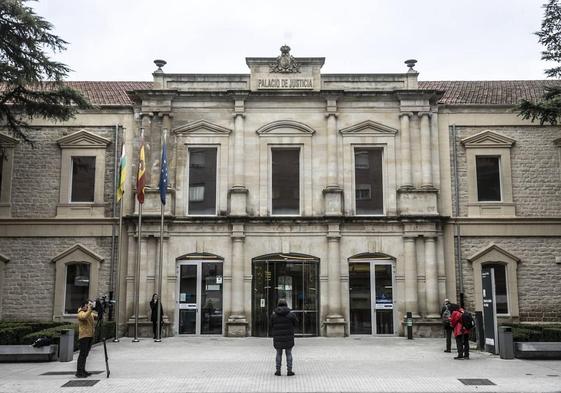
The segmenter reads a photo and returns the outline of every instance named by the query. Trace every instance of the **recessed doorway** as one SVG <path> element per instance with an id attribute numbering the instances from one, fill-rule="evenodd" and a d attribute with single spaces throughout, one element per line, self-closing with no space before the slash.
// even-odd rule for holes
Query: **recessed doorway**
<path id="1" fill-rule="evenodd" d="M 180 261 L 177 266 L 178 283 L 177 287 L 176 330 L 178 334 L 192 335 L 207 334 L 223 334 L 223 261 L 189 260 L 190 261 Z"/>
<path id="2" fill-rule="evenodd" d="M 360 334 L 391 335 L 395 334 L 394 307 L 394 282 L 393 261 L 389 259 L 365 259 L 361 258 L 349 260 L 349 280 L 350 334 Z"/>
<path id="3" fill-rule="evenodd" d="M 286 299 L 289 308 L 291 308 L 298 318 L 299 323 L 295 330 L 296 336 L 317 336 L 319 331 L 319 260 L 313 257 L 296 254 L 275 254 L 254 259 L 253 263 L 252 336 L 265 337 L 271 336 L 270 319 L 279 299 Z"/>

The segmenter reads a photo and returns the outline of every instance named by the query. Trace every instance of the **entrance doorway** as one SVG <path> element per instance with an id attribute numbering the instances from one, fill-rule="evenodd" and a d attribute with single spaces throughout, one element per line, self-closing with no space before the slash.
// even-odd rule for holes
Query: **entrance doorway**
<path id="1" fill-rule="evenodd" d="M 391 335 L 395 334 L 394 327 L 394 276 L 392 260 L 367 259 L 363 258 L 349 261 L 350 330 L 350 334 L 364 334 Z"/>
<path id="2" fill-rule="evenodd" d="M 289 308 L 291 308 L 298 318 L 298 325 L 295 329 L 295 334 L 299 336 L 317 336 L 319 331 L 319 260 L 313 257 L 295 254 L 276 254 L 253 259 L 253 267 L 252 332 L 253 336 L 264 337 L 271 336 L 270 319 L 279 299 L 286 299 Z"/>
<path id="3" fill-rule="evenodd" d="M 180 261 L 177 266 L 177 274 L 178 278 L 176 319 L 177 323 L 176 327 L 178 334 L 223 334 L 223 266 L 222 261 L 211 261 L 199 260 L 197 261 Z"/>

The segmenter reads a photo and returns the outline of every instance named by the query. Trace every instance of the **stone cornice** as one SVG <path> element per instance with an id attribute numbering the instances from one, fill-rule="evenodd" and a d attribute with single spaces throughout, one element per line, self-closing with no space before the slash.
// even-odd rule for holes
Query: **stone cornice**
<path id="1" fill-rule="evenodd" d="M 198 120 L 187 124 L 177 127 L 172 130 L 172 133 L 180 135 L 183 134 L 194 134 L 198 135 L 202 134 L 207 135 L 212 134 L 225 135 L 229 135 L 232 131 L 231 129 L 209 122 L 205 120 Z"/>
<path id="2" fill-rule="evenodd" d="M 498 147 L 505 148 L 510 148 L 517 142 L 513 139 L 491 130 L 486 130 L 461 140 L 462 145 L 463 145 L 467 148 L 473 147 L 478 148 L 486 147 L 484 148 L 494 148 Z"/>
<path id="3" fill-rule="evenodd" d="M 19 142 L 18 140 L 5 134 L 1 133 L 0 134 L 0 147 L 11 148 L 15 147 Z"/>
<path id="4" fill-rule="evenodd" d="M 100 136 L 90 132 L 84 129 L 63 137 L 57 140 L 58 145 L 62 148 L 80 148 L 84 149 L 91 148 L 99 148 L 97 149 L 106 148 L 111 142 L 111 140 Z"/>
<path id="5" fill-rule="evenodd" d="M 5 263 L 9 262 L 10 259 L 4 255 L 0 253 L 0 263 Z"/>
<path id="6" fill-rule="evenodd" d="M 490 245 L 470 256 L 466 258 L 469 262 L 473 262 L 478 259 L 479 259 L 490 252 L 495 251 L 496 251 L 503 255 L 507 258 L 511 260 L 516 262 L 520 262 L 520 259 L 517 257 L 504 250 L 492 242 Z"/>
<path id="7" fill-rule="evenodd" d="M 103 262 L 104 258 L 83 246 L 79 244 L 76 244 L 61 253 L 53 258 L 51 262 L 55 263 L 61 259 L 72 254 L 77 253 L 83 253 L 92 259 L 99 262 Z M 79 262 L 81 261 L 76 261 Z"/>
<path id="8" fill-rule="evenodd" d="M 357 124 L 338 130 L 343 135 L 371 134 L 389 134 L 394 135 L 399 131 L 393 128 L 371 120 L 367 120 Z"/>
<path id="9" fill-rule="evenodd" d="M 312 136 L 315 132 L 315 130 L 309 126 L 303 123 L 291 120 L 279 120 L 267 124 L 263 126 L 256 130 L 256 134 L 264 136 L 269 135 L 307 135 Z M 282 129 L 293 130 L 289 132 L 275 132 L 275 130 L 279 130 Z"/>

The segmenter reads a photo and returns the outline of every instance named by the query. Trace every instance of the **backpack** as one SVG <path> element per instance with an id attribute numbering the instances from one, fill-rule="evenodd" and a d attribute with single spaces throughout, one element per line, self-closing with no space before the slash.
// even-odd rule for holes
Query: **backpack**
<path id="1" fill-rule="evenodd" d="M 450 319 L 451 313 L 448 305 L 446 305 L 444 310 L 442 314 L 442 321 L 443 325 L 448 326 L 450 326 Z"/>
<path id="2" fill-rule="evenodd" d="M 473 329 L 475 326 L 475 322 L 473 318 L 472 314 L 467 311 L 465 311 L 462 313 L 461 320 L 462 326 L 466 329 Z"/>
<path id="3" fill-rule="evenodd" d="M 37 348 L 46 346 L 51 345 L 52 341 L 49 337 L 41 337 L 37 339 L 32 343 L 32 347 L 33 347 Z"/>

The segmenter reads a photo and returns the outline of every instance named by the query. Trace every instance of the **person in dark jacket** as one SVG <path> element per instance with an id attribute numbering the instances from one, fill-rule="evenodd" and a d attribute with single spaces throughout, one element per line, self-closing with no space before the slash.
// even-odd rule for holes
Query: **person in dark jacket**
<path id="1" fill-rule="evenodd" d="M 465 328 L 462 323 L 462 316 L 464 309 L 456 304 L 451 307 L 452 313 L 450 319 L 451 325 L 454 330 L 454 336 L 455 336 L 458 354 L 454 359 L 469 359 L 469 339 L 470 329 Z"/>
<path id="2" fill-rule="evenodd" d="M 275 309 L 271 318 L 271 323 L 273 339 L 273 345 L 276 350 L 276 369 L 275 376 L 281 376 L 282 353 L 284 349 L 286 354 L 287 368 L 287 376 L 293 376 L 292 365 L 293 367 L 292 349 L 294 346 L 294 329 L 298 322 L 296 315 L 290 310 L 285 299 L 279 299 L 277 308 Z"/>
<path id="3" fill-rule="evenodd" d="M 450 319 L 451 313 L 450 307 L 451 303 L 450 303 L 449 299 L 445 299 L 443 306 L 440 313 L 444 331 L 446 340 L 446 348 L 443 352 L 451 352 L 451 345 L 452 327 L 450 323 Z"/>
<path id="4" fill-rule="evenodd" d="M 151 314 L 151 319 L 153 326 L 153 333 L 154 339 L 161 338 L 161 334 L 163 323 L 163 308 L 159 299 L 158 295 L 154 293 L 150 302 Z M 160 310 L 160 326 L 159 335 L 157 334 L 158 330 L 157 324 L 158 318 L 158 306 Z"/>

